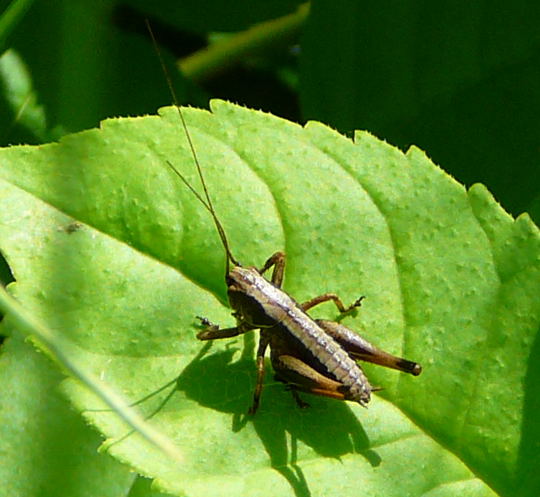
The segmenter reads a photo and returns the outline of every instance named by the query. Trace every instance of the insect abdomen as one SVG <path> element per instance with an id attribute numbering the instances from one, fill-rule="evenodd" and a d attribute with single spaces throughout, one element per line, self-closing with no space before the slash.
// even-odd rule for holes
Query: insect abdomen
<path id="1" fill-rule="evenodd" d="M 348 388 L 348 392 L 344 392 L 347 399 L 356 401 L 364 405 L 370 401 L 371 386 L 359 365 L 346 353 L 334 339 L 329 336 L 308 316 L 296 306 L 298 320 L 290 319 L 289 331 L 326 369 L 328 374 Z"/>

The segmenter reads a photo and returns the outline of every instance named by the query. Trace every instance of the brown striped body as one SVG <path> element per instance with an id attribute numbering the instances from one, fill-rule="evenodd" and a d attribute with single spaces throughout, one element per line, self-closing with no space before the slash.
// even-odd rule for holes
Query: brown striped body
<path id="1" fill-rule="evenodd" d="M 268 281 L 254 268 L 245 268 L 237 266 L 232 268 L 227 277 L 229 299 L 232 307 L 236 310 L 240 321 L 249 323 L 250 327 L 256 328 L 260 327 L 267 336 L 273 353 L 272 362 L 285 350 L 293 348 L 295 351 L 294 356 L 299 356 L 308 364 L 323 375 L 338 382 L 342 385 L 344 399 L 355 401 L 364 406 L 369 402 L 372 388 L 363 371 L 335 339 L 324 331 L 316 322 L 302 310 L 298 303 L 285 292 Z"/>

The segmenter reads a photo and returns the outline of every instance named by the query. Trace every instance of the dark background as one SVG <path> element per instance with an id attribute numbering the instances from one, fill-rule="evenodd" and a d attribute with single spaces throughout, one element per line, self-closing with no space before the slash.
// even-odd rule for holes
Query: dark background
<path id="1" fill-rule="evenodd" d="M 106 117 L 154 113 L 158 107 L 172 103 L 156 56 L 144 26 L 144 18 L 150 19 L 168 63 L 181 102 L 206 107 L 209 98 L 220 97 L 304 123 L 308 119 L 320 120 L 350 135 L 354 129 L 365 129 L 405 150 L 412 144 L 419 146 L 440 166 L 467 186 L 479 181 L 486 185 L 505 209 L 515 215 L 528 210 L 538 223 L 540 216 L 539 176 L 540 142 L 540 3 L 527 1 L 395 1 L 378 2 L 314 0 L 309 13 L 297 14 L 292 29 L 265 31 L 265 22 L 275 23 L 295 12 L 302 2 L 290 0 L 180 1 L 28 0 L 12 2 L 1 0 L 0 49 L 15 48 L 25 63 L 34 88 L 33 94 L 42 108 L 29 104 L 21 118 L 15 119 L 16 105 L 9 103 L 13 71 L 1 73 L 0 136 L 2 143 L 35 143 L 59 138 L 61 134 L 95 126 Z M 206 66 L 206 75 L 183 75 L 175 69 L 175 61 L 212 44 L 235 39 L 235 33 L 251 28 L 262 37 L 257 43 L 246 43 L 246 52 L 237 60 L 227 56 Z"/>

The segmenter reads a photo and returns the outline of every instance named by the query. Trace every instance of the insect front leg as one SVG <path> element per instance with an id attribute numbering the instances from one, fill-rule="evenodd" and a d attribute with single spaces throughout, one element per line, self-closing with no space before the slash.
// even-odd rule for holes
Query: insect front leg
<path id="1" fill-rule="evenodd" d="M 390 354 L 380 349 L 362 337 L 352 330 L 341 324 L 336 322 L 325 320 L 315 320 L 318 325 L 329 335 L 333 337 L 347 352 L 354 359 L 361 360 L 373 363 L 417 376 L 421 373 L 422 368 L 418 363 L 399 357 Z"/>
<path id="2" fill-rule="evenodd" d="M 207 318 L 198 317 L 206 328 L 201 331 L 197 334 L 197 338 L 201 340 L 211 340 L 224 338 L 228 338 L 240 335 L 254 329 L 255 327 L 244 322 L 241 322 L 235 327 L 223 329 L 219 329 L 219 326 L 212 323 Z M 256 384 L 253 396 L 253 401 L 248 413 L 251 415 L 255 414 L 258 408 L 263 387 L 264 375 L 264 355 L 269 343 L 269 339 L 268 335 L 261 331 L 256 360 L 257 364 L 257 377 Z"/>
<path id="3" fill-rule="evenodd" d="M 261 275 L 271 267 L 274 266 L 274 269 L 272 274 L 271 281 L 276 287 L 281 288 L 283 280 L 286 260 L 286 254 L 280 251 L 273 254 L 265 263 L 262 268 L 258 270 Z"/>
<path id="4" fill-rule="evenodd" d="M 343 314 L 348 312 L 360 306 L 365 296 L 361 296 L 354 302 L 350 306 L 346 307 L 338 295 L 333 293 L 326 293 L 319 296 L 313 298 L 301 304 L 301 308 L 305 311 L 315 306 L 328 301 L 331 300 L 334 302 L 339 311 Z"/>
<path id="5" fill-rule="evenodd" d="M 255 328 L 241 321 L 237 326 L 220 330 L 219 326 L 212 323 L 207 319 L 202 317 L 196 316 L 201 320 L 201 323 L 206 327 L 195 336 L 200 340 L 210 340 L 234 337 L 245 333 Z"/>

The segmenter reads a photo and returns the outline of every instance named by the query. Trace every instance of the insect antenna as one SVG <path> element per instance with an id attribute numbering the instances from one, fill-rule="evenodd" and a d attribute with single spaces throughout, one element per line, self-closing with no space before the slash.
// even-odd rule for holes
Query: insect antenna
<path id="1" fill-rule="evenodd" d="M 204 194 L 204 196 L 199 193 L 187 180 L 184 176 L 170 161 L 166 161 L 168 165 L 202 204 L 211 215 L 217 230 L 226 254 L 226 274 L 229 273 L 231 263 L 235 266 L 240 266 L 240 264 L 234 257 L 231 252 L 225 230 L 218 217 L 211 199 L 202 169 L 195 149 L 194 144 L 178 100 L 173 84 L 152 29 L 148 19 L 145 19 L 146 26 L 151 38 L 154 49 L 157 55 L 168 86 L 173 103 L 177 110 L 191 153 Z"/>

